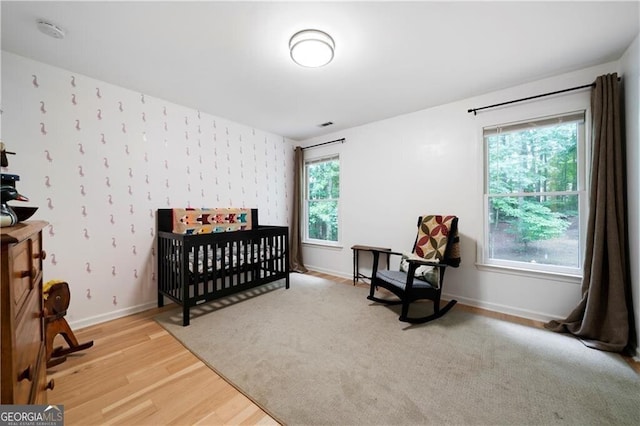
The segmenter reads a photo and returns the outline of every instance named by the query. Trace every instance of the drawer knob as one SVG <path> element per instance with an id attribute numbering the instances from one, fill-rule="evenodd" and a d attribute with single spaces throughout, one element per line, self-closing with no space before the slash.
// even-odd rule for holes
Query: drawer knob
<path id="1" fill-rule="evenodd" d="M 37 253 L 36 253 L 32 256 L 36 259 L 41 258 L 39 259 L 45 260 L 46 258 L 46 251 L 42 250 L 41 252 Z"/>
<path id="2" fill-rule="evenodd" d="M 23 271 L 20 271 L 15 274 L 19 277 L 17 278 L 23 278 L 30 277 L 31 275 L 31 271 L 27 270 Z"/>
<path id="3" fill-rule="evenodd" d="M 45 388 L 47 390 L 53 390 L 55 386 L 55 384 L 54 379 L 51 379 L 47 384 Z"/>
<path id="4" fill-rule="evenodd" d="M 25 370 L 20 373 L 18 377 L 18 381 L 21 381 L 27 379 L 28 381 L 32 381 L 33 379 L 33 368 L 31 364 L 25 369 Z"/>

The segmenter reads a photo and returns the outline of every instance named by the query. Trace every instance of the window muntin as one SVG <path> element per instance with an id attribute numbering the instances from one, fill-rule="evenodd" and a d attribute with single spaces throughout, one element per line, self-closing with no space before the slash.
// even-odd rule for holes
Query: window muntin
<path id="1" fill-rule="evenodd" d="M 339 206 L 340 184 L 340 164 L 338 155 L 313 160 L 305 161 L 305 241 L 336 245 L 339 241 Z"/>
<path id="2" fill-rule="evenodd" d="M 484 264 L 577 275 L 581 275 L 585 204 L 584 195 L 584 110 L 580 112 L 483 129 L 486 167 L 485 194 L 485 219 Z"/>

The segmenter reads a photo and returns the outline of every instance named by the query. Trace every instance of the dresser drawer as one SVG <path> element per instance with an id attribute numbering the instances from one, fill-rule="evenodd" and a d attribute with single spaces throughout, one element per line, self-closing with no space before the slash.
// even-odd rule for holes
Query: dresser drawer
<path id="1" fill-rule="evenodd" d="M 30 238 L 31 246 L 31 252 L 32 268 L 31 270 L 32 274 L 31 279 L 36 281 L 38 274 L 42 269 L 42 261 L 46 258 L 46 253 L 42 249 L 42 243 L 41 238 L 43 234 L 39 233 Z"/>
<path id="2" fill-rule="evenodd" d="M 46 357 L 46 349 L 44 345 L 42 345 L 38 359 L 38 373 L 34 385 L 33 392 L 31 396 L 30 404 L 46 405 L 48 401 L 47 394 L 47 389 L 53 389 L 54 384 L 53 379 L 49 382 L 47 382 Z"/>
<path id="3" fill-rule="evenodd" d="M 13 404 L 21 405 L 25 405 L 30 403 L 30 398 L 32 391 L 33 383 L 35 382 L 25 379 L 17 382 L 14 387 L 13 396 Z M 35 365 L 33 374 L 35 374 Z"/>
<path id="4" fill-rule="evenodd" d="M 15 336 L 15 350 L 16 358 L 14 376 L 14 380 L 16 380 L 15 391 L 16 404 L 29 403 L 32 388 L 38 380 L 39 355 L 42 347 L 43 338 L 42 333 L 41 308 L 42 300 L 38 291 L 32 291 L 25 303 L 24 307 L 16 321 Z"/>
<path id="5" fill-rule="evenodd" d="M 37 278 L 34 275 L 31 248 L 31 240 L 27 239 L 15 245 L 13 252 L 13 261 L 9 266 L 10 278 L 11 280 L 9 284 L 12 288 L 14 308 L 14 315 L 18 316 L 24 303 L 33 289 L 33 280 Z"/>

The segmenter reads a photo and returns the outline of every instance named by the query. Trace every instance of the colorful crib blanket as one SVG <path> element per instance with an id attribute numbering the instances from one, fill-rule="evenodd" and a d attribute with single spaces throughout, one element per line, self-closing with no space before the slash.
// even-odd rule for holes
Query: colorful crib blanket
<path id="1" fill-rule="evenodd" d="M 252 229 L 251 209 L 239 208 L 177 208 L 173 210 L 173 232 L 181 234 L 198 234 L 224 232 Z"/>

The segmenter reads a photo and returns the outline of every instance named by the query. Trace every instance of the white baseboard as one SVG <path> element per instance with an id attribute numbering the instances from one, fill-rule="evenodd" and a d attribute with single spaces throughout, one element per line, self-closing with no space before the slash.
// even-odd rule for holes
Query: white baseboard
<path id="1" fill-rule="evenodd" d="M 312 265 L 305 265 L 306 268 L 310 270 L 314 271 L 331 275 L 342 278 L 350 279 L 354 278 L 352 274 L 346 274 L 342 272 L 323 268 L 314 266 Z"/>
<path id="2" fill-rule="evenodd" d="M 466 305 L 483 309 L 490 311 L 511 315 L 519 317 L 543 322 L 547 322 L 551 320 L 558 320 L 562 318 L 546 313 L 517 308 L 511 306 L 492 303 L 490 303 L 447 293 L 443 293 L 442 297 L 446 300 L 456 299 L 461 303 Z M 312 265 L 305 265 L 308 269 L 319 272 L 343 278 L 352 278 L 352 274 L 346 274 L 342 272 L 319 267 Z"/>
<path id="3" fill-rule="evenodd" d="M 486 302 L 447 293 L 443 293 L 442 297 L 446 300 L 456 299 L 462 304 L 495 312 L 502 313 L 519 317 L 543 322 L 547 322 L 551 320 L 563 319 L 546 313 L 522 309 L 500 304 Z M 98 324 L 107 321 L 155 308 L 158 302 L 154 301 L 143 304 L 91 317 L 69 323 L 72 329 L 78 329 Z M 342 278 L 353 279 L 352 274 L 346 274 L 342 272 L 312 265 L 305 265 L 308 269 Z M 636 353 L 640 354 L 640 347 Z"/>
<path id="4" fill-rule="evenodd" d="M 87 327 L 123 317 L 144 311 L 157 307 L 157 301 L 154 301 L 139 305 L 130 307 L 115 311 L 75 321 L 68 323 L 73 330 Z"/>
<path id="5" fill-rule="evenodd" d="M 553 320 L 560 320 L 562 318 L 545 313 L 517 308 L 511 306 L 492 303 L 445 293 L 443 293 L 442 298 L 446 300 L 456 299 L 462 304 L 491 311 L 510 315 L 522 318 L 543 322 L 547 322 Z"/>

